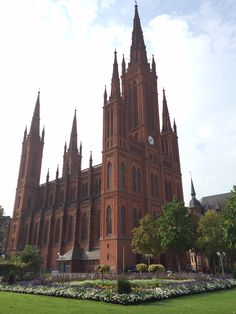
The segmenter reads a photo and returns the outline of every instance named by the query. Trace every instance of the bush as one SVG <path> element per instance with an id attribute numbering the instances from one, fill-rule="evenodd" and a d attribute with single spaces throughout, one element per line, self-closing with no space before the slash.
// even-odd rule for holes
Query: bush
<path id="1" fill-rule="evenodd" d="M 0 264 L 0 276 L 4 277 L 3 278 L 3 281 L 7 281 L 10 273 L 12 272 L 13 273 L 19 278 L 21 278 L 24 272 L 23 268 L 19 265 L 17 265 L 9 261 L 5 261 L 1 263 Z"/>
<path id="2" fill-rule="evenodd" d="M 236 266 L 234 266 L 233 269 L 232 274 L 234 279 L 236 279 Z"/>
<path id="3" fill-rule="evenodd" d="M 159 273 L 164 273 L 165 271 L 165 267 L 161 264 L 151 264 L 150 266 L 149 264 L 148 271 L 150 272 L 158 274 Z"/>
<path id="4" fill-rule="evenodd" d="M 136 266 L 137 271 L 141 273 L 146 272 L 148 268 L 146 264 L 142 263 L 138 264 Z"/>
<path id="5" fill-rule="evenodd" d="M 120 294 L 128 294 L 130 293 L 132 289 L 131 288 L 131 283 L 127 280 L 123 280 L 121 279 L 117 281 L 117 292 Z"/>
<path id="6" fill-rule="evenodd" d="M 9 273 L 8 280 L 8 284 L 10 285 L 14 284 L 15 280 L 15 276 L 13 272 L 12 271 Z"/>
<path id="7" fill-rule="evenodd" d="M 102 278 L 103 280 L 104 273 L 108 273 L 110 270 L 110 266 L 105 264 L 102 264 L 95 266 L 94 270 L 97 272 L 101 273 Z"/>

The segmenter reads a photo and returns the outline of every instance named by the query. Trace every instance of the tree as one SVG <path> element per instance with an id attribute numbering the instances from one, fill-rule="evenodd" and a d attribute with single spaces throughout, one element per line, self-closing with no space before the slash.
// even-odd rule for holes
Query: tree
<path id="1" fill-rule="evenodd" d="M 199 248 L 204 252 L 206 256 L 211 257 L 213 257 L 214 264 L 215 266 L 215 257 L 217 252 L 225 249 L 225 244 L 223 230 L 221 223 L 221 217 L 219 213 L 214 210 L 209 210 L 199 219 L 198 226 L 198 230 L 199 234 L 198 243 Z"/>
<path id="2" fill-rule="evenodd" d="M 13 261 L 14 260 L 16 264 L 24 264 L 25 266 L 25 270 L 31 272 L 38 273 L 40 269 L 42 262 L 43 261 L 42 256 L 38 248 L 34 246 L 30 245 L 26 245 L 23 251 L 21 252 L 16 253 L 13 257 Z"/>
<path id="3" fill-rule="evenodd" d="M 133 236 L 131 246 L 134 253 L 136 253 L 141 254 L 144 258 L 146 254 L 152 254 L 154 257 L 159 255 L 161 253 L 161 249 L 160 242 L 157 229 L 157 225 L 156 220 L 154 220 L 150 214 L 146 214 L 140 221 L 140 223 L 138 227 L 134 228 L 132 232 Z"/>
<path id="4" fill-rule="evenodd" d="M 3 207 L 0 204 L 0 255 L 3 250 L 4 242 L 4 241 L 6 229 L 5 226 L 4 211 Z"/>
<path id="5" fill-rule="evenodd" d="M 223 209 L 222 208 L 222 213 L 221 217 L 223 233 L 224 239 L 226 243 L 227 247 L 232 255 L 233 253 L 236 249 L 236 186 L 234 186 L 230 196 L 229 197 Z M 231 261 L 232 263 L 232 259 L 231 257 Z"/>
<path id="6" fill-rule="evenodd" d="M 189 213 L 186 207 L 181 203 L 176 200 L 174 200 L 165 206 L 163 211 L 163 215 L 158 218 L 157 223 L 158 232 L 160 240 L 160 244 L 164 251 L 171 251 L 175 253 L 178 271 L 182 270 L 181 269 L 180 260 L 180 254 L 187 251 L 193 247 L 195 243 L 196 231 L 194 229 L 196 225 L 194 221 L 193 215 Z"/>
<path id="7" fill-rule="evenodd" d="M 95 267 L 95 271 L 101 273 L 102 279 L 103 281 L 104 275 L 104 274 L 109 272 L 110 270 L 110 266 L 105 264 L 100 264 L 96 266 Z"/>

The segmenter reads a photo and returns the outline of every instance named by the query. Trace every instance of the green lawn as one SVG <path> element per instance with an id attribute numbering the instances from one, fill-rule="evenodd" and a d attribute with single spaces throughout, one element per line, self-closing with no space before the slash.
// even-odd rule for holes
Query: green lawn
<path id="1" fill-rule="evenodd" d="M 100 314 L 107 313 L 118 314 L 133 314 L 131 313 L 140 314 L 151 313 L 166 314 L 179 313 L 188 314 L 193 313 L 206 314 L 210 313 L 215 314 L 236 314 L 236 289 L 230 290 L 183 297 L 167 300 L 140 305 L 134 305 L 126 306 L 109 304 L 93 301 L 85 301 L 70 299 L 32 295 L 28 295 L 4 292 L 0 292 L 0 314 L 23 314 L 28 313 L 39 314 L 59 314 L 64 313 L 68 314 L 75 313 L 89 314 L 93 313 Z"/>

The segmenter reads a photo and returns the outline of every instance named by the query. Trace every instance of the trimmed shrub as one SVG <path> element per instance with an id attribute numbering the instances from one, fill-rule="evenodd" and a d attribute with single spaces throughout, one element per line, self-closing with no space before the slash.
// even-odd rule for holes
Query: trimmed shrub
<path id="1" fill-rule="evenodd" d="M 148 271 L 150 272 L 158 274 L 159 273 L 164 273 L 165 271 L 165 267 L 161 264 L 151 264 L 150 266 L 149 264 Z"/>
<path id="2" fill-rule="evenodd" d="M 110 266 L 105 264 L 101 264 L 96 266 L 95 266 L 94 270 L 97 272 L 101 273 L 102 278 L 103 280 L 104 274 L 104 273 L 108 273 L 110 270 Z"/>
<path id="3" fill-rule="evenodd" d="M 141 273 L 146 272 L 148 268 L 146 264 L 142 263 L 138 264 L 136 266 L 137 271 Z"/>
<path id="4" fill-rule="evenodd" d="M 128 294 L 130 293 L 132 289 L 131 288 L 131 284 L 128 280 L 124 280 L 120 279 L 117 282 L 117 292 L 120 294 Z"/>
<path id="5" fill-rule="evenodd" d="M 232 274 L 234 279 L 236 279 L 236 266 L 234 266 L 233 269 Z"/>
<path id="6" fill-rule="evenodd" d="M 8 279 L 8 284 L 11 285 L 15 283 L 15 276 L 12 270 L 9 274 Z"/>

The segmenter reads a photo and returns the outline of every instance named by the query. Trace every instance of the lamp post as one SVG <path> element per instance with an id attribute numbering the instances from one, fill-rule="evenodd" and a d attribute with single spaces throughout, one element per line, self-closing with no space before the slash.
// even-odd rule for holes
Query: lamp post
<path id="1" fill-rule="evenodd" d="M 220 253 L 222 252 L 217 252 L 217 254 L 220 260 L 222 271 L 223 276 L 224 276 L 224 272 L 223 257 L 227 254 L 224 252 Z"/>
<path id="2" fill-rule="evenodd" d="M 63 262 L 63 255 L 59 254 L 61 253 L 59 252 L 56 254 L 58 255 L 59 265 L 59 272 L 62 273 L 64 272 L 64 268 L 63 270 L 64 267 Z"/>
<path id="3" fill-rule="evenodd" d="M 150 258 L 154 257 L 153 256 L 153 254 L 145 254 L 145 256 L 147 259 L 147 264 L 149 267 L 150 263 Z"/>

